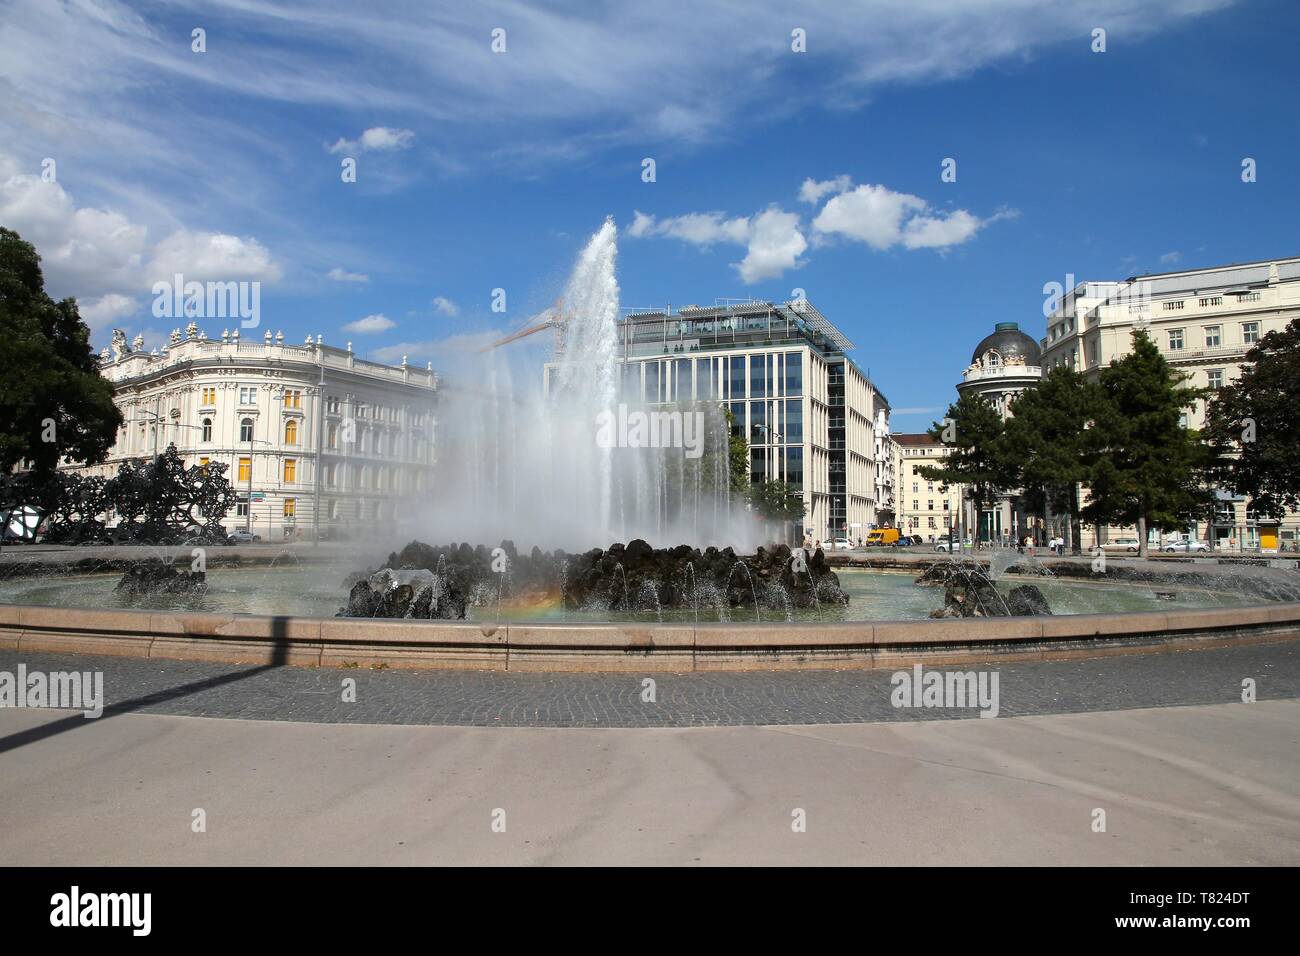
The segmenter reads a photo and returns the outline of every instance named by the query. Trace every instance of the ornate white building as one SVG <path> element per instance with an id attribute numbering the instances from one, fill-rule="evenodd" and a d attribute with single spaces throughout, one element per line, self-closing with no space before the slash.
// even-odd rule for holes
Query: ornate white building
<path id="1" fill-rule="evenodd" d="M 268 540 L 312 537 L 317 525 L 328 534 L 365 532 L 396 526 L 401 499 L 428 491 L 432 478 L 437 377 L 430 367 L 391 366 L 359 359 L 351 351 L 323 345 L 319 336 L 301 345 L 285 344 L 283 333 L 265 332 L 260 339 L 241 339 L 238 329 L 211 340 L 191 322 L 185 333 L 175 330 L 167 347 L 146 354 L 139 336 L 130 347 L 121 331 L 114 331 L 112 350 L 101 352 L 101 373 L 115 385 L 115 400 L 125 420 L 105 463 L 77 470 L 112 476 L 124 460 L 150 457 L 174 444 L 187 463 L 224 463 L 240 501 L 224 523 L 229 532 L 244 527 Z"/>
<path id="2" fill-rule="evenodd" d="M 984 338 L 973 351 L 971 364 L 963 373 L 963 380 L 956 386 L 959 394 L 974 393 L 983 397 L 995 407 L 1004 420 L 1012 414 L 1015 397 L 1028 388 L 1037 387 L 1043 374 L 1040 346 L 1032 337 L 1021 331 L 1015 322 L 996 323 L 994 332 Z M 1031 532 L 1033 520 L 1021 505 L 1019 490 L 999 493 L 997 504 L 984 508 L 977 525 L 980 540 L 1009 543 L 1024 539 Z"/>

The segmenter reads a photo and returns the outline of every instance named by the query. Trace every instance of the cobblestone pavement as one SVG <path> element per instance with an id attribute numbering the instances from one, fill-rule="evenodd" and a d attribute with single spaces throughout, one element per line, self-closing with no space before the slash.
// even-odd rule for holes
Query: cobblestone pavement
<path id="1" fill-rule="evenodd" d="M 551 727 L 666 727 L 819 724 L 974 718 L 978 709 L 896 708 L 890 704 L 892 671 L 786 672 L 694 674 L 534 674 L 497 672 L 413 671 L 276 667 L 0 651 L 0 671 L 15 672 L 20 662 L 30 671 L 102 670 L 107 713 L 141 713 L 323 723 Z M 1244 678 L 1254 679 L 1259 700 L 1300 698 L 1300 640 L 1281 644 L 1107 657 L 1089 660 L 960 666 L 948 670 L 989 670 L 998 673 L 1000 716 L 1023 716 L 1239 702 Z M 356 702 L 343 701 L 344 680 L 355 679 Z M 654 700 L 645 700 L 648 677 L 654 678 Z"/>

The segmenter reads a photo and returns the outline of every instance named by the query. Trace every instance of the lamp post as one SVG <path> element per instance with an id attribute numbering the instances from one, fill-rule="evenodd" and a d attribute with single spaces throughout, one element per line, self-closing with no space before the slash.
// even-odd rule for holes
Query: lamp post
<path id="1" fill-rule="evenodd" d="M 254 451 L 253 444 L 273 445 L 272 442 L 254 439 L 250 428 L 250 435 L 248 439 L 249 453 L 249 463 L 246 508 L 246 531 L 252 538 L 252 508 Z"/>

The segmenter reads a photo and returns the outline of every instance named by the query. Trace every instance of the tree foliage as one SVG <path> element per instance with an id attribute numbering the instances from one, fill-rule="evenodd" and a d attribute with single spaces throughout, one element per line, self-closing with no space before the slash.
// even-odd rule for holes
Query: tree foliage
<path id="1" fill-rule="evenodd" d="M 1072 529 L 1079 510 L 1078 485 L 1088 483 L 1097 456 L 1099 433 L 1094 427 L 1102 399 L 1101 389 L 1067 366 L 1058 366 L 1047 373 L 1036 388 L 1026 390 L 1015 399 L 1011 416 L 1007 421 L 1001 447 L 1006 457 L 1005 466 L 1012 487 L 1020 487 L 1027 506 L 1045 516 L 1047 508 L 1070 516 Z"/>
<path id="2" fill-rule="evenodd" d="M 1097 523 L 1137 525 L 1141 554 L 1146 556 L 1146 532 L 1150 525 L 1169 532 L 1185 526 L 1190 516 L 1208 509 L 1213 494 L 1205 480 L 1210 456 L 1198 433 L 1181 426 L 1180 418 L 1204 393 L 1183 384 L 1184 375 L 1171 368 L 1144 330 L 1133 332 L 1133 351 L 1100 372 L 1100 392 L 1095 422 L 1097 455 L 1089 474 L 1089 500 L 1083 509 L 1084 516 Z"/>
<path id="3" fill-rule="evenodd" d="M 1206 436 L 1215 454 L 1214 475 L 1221 485 L 1249 498 L 1249 506 L 1260 515 L 1281 519 L 1289 511 L 1300 510 L 1300 429 L 1296 426 L 1300 400 L 1300 319 L 1293 320 L 1284 330 L 1267 333 L 1247 354 L 1240 378 L 1219 390 L 1207 409 Z"/>
<path id="4" fill-rule="evenodd" d="M 915 470 L 928 480 L 940 481 L 945 485 L 964 485 L 969 498 L 979 508 L 990 506 L 996 499 L 999 490 L 1011 486 L 1013 480 L 1005 445 L 1005 429 L 1002 417 L 994 406 L 979 394 L 965 392 L 949 407 L 945 423 L 934 423 L 929 431 L 930 436 L 947 447 L 946 457 L 938 464 L 920 466 Z"/>
<path id="5" fill-rule="evenodd" d="M 0 226 L 0 342 L 4 342 L 4 358 L 0 365 L 0 471 L 8 471 L 27 460 L 38 475 L 51 475 L 63 458 L 92 464 L 104 460 L 123 420 L 113 401 L 112 385 L 99 374 L 87 327 L 81 320 L 74 298 L 55 302 L 45 292 L 39 257 L 32 246 L 12 231 Z"/>

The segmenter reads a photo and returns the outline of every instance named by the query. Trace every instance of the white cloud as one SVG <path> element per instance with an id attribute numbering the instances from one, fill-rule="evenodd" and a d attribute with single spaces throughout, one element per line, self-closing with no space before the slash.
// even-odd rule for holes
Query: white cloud
<path id="1" fill-rule="evenodd" d="M 723 243 L 747 246 L 746 257 L 739 263 L 732 263 L 746 284 L 781 275 L 785 270 L 799 265 L 798 258 L 807 247 L 807 242 L 801 231 L 798 214 L 783 212 L 779 207 L 773 206 L 754 217 L 727 217 L 721 212 L 693 213 L 661 219 L 635 210 L 632 224 L 624 232 L 631 238 L 671 238 L 704 248 Z"/>
<path id="2" fill-rule="evenodd" d="M 342 331 L 357 334 L 376 334 L 395 328 L 396 324 L 381 313 L 366 316 L 361 319 L 342 325 Z"/>
<path id="3" fill-rule="evenodd" d="M 1174 264 L 1179 262 L 1182 258 L 1181 252 L 1177 251 L 1171 251 L 1160 256 L 1159 259 L 1160 263 L 1165 264 Z"/>
<path id="4" fill-rule="evenodd" d="M 678 239 L 695 245 L 708 246 L 719 242 L 744 243 L 749 232 L 749 220 L 743 217 L 728 219 L 720 212 L 694 213 L 660 219 L 638 211 L 634 212 L 633 224 L 625 231 L 630 238 L 662 237 Z"/>
<path id="5" fill-rule="evenodd" d="M 416 135 L 410 129 L 398 129 L 386 127 L 373 127 L 365 130 L 357 140 L 340 139 L 325 148 L 332 154 L 349 152 L 392 151 L 410 148 Z"/>
<path id="6" fill-rule="evenodd" d="M 369 276 L 365 274 L 349 272 L 339 267 L 334 267 L 326 275 L 332 280 L 340 282 L 359 283 L 369 283 Z"/>
<path id="7" fill-rule="evenodd" d="M 1018 218 L 1018 211 L 1004 208 L 985 220 L 965 210 L 935 210 L 922 198 L 868 183 L 854 188 L 847 175 L 824 181 L 804 180 L 799 197 L 815 204 L 822 196 L 835 192 L 812 221 L 813 246 L 824 245 L 838 237 L 861 241 L 877 250 L 933 248 L 941 250 L 969 241 L 983 228 L 996 220 Z M 705 249 L 720 242 L 746 246 L 746 256 L 733 266 L 747 285 L 783 275 L 786 271 L 803 265 L 802 257 L 810 245 L 801 217 L 774 204 L 754 217 L 728 217 L 722 212 L 693 213 L 660 219 L 637 209 L 624 234 L 630 238 L 673 238 Z"/>
<path id="8" fill-rule="evenodd" d="M 990 222 L 1019 215 L 1015 210 L 1004 210 L 985 220 L 963 209 L 948 211 L 934 210 L 927 201 L 918 196 L 894 191 L 882 185 L 863 184 L 832 197 L 812 221 L 815 242 L 822 242 L 828 238 L 841 237 L 863 242 L 874 249 L 883 251 L 900 245 L 908 249 L 932 248 L 945 249 L 968 241 Z"/>
<path id="9" fill-rule="evenodd" d="M 138 300 L 116 293 L 109 293 L 96 299 L 79 303 L 79 314 L 89 327 L 96 331 L 108 327 L 110 323 L 135 313 L 139 308 Z"/>
<path id="10" fill-rule="evenodd" d="M 913 195 L 895 192 L 883 186 L 864 184 L 830 199 L 812 222 L 814 233 L 843 236 L 863 242 L 879 250 L 888 249 L 901 241 L 903 219 L 927 209 L 925 201 Z"/>
<path id="11" fill-rule="evenodd" d="M 275 280 L 281 278 L 282 270 L 271 258 L 269 251 L 254 238 L 242 238 L 227 234 L 182 230 L 171 234 L 157 245 L 147 273 L 156 280 L 170 281 L 173 274 L 182 274 L 186 280 L 205 281 Z"/>
<path id="12" fill-rule="evenodd" d="M 439 295 L 432 300 L 432 305 L 435 312 L 440 315 L 448 317 L 453 317 L 459 314 L 459 307 L 452 301 Z"/>
<path id="13" fill-rule="evenodd" d="M 277 280 L 283 271 L 257 239 L 180 228 L 151 246 L 146 227 L 113 210 L 79 206 L 59 182 L 46 182 L 39 175 L 23 173 L 14 157 L 0 152 L 0 221 L 33 245 L 40 256 L 47 291 L 53 298 L 77 297 L 85 322 L 95 331 L 136 311 L 136 295 L 151 294 L 154 281 L 170 281 L 177 272 L 194 281 Z"/>
<path id="14" fill-rule="evenodd" d="M 816 181 L 810 178 L 806 178 L 800 188 L 799 197 L 802 201 L 815 205 L 819 202 L 824 195 L 831 192 L 842 193 L 851 187 L 851 178 L 847 175 L 841 175 L 830 180 Z"/>
<path id="15" fill-rule="evenodd" d="M 776 207 L 772 207 L 754 218 L 749 231 L 746 257 L 736 266 L 743 281 L 749 285 L 764 279 L 778 277 L 786 271 L 799 265 L 798 259 L 809 245 L 799 227 L 799 218 L 797 214 L 785 212 Z"/>

